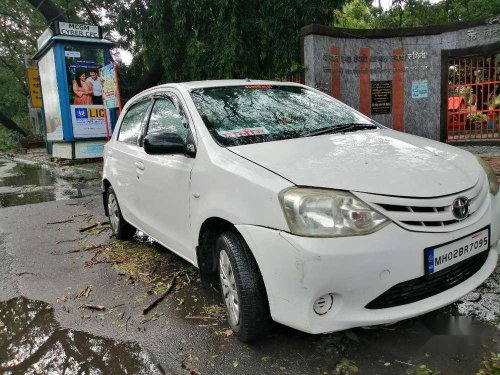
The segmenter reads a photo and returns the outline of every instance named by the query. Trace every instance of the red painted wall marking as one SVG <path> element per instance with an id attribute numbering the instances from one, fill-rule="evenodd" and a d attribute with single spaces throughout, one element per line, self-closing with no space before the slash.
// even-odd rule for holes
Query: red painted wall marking
<path id="1" fill-rule="evenodd" d="M 392 102 L 392 108 L 393 130 L 404 131 L 404 60 L 399 58 L 404 56 L 404 49 L 398 48 L 393 50 L 393 63 Z"/>

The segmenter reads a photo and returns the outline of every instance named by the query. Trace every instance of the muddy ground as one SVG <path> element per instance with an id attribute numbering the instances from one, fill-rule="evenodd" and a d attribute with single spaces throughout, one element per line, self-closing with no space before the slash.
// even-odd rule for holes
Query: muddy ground
<path id="1" fill-rule="evenodd" d="M 290 374 L 474 374 L 483 368 L 486 374 L 498 371 L 500 346 L 500 268 L 485 284 L 456 303 L 436 312 L 388 326 L 355 329 L 327 335 L 309 335 L 278 325 L 267 339 L 251 345 L 240 343 L 228 327 L 217 289 L 203 289 L 196 269 L 169 251 L 139 235 L 134 241 L 119 242 L 111 238 L 99 195 L 90 194 L 84 198 L 52 200 L 36 204 L 22 201 L 0 208 L 0 373 L 45 373 L 53 370 L 57 373 L 93 373 Z M 172 292 L 146 315 L 142 312 L 173 283 Z M 90 181 L 78 181 L 84 189 L 97 186 Z M 11 194 L 2 190 L 0 186 L 0 197 Z M 15 190 L 15 183 L 7 187 Z"/>

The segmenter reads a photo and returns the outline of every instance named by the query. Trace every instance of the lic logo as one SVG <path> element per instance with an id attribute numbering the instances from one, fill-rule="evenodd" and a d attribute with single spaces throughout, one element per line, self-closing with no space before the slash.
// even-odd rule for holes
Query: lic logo
<path id="1" fill-rule="evenodd" d="M 75 115 L 77 119 L 83 119 L 88 118 L 87 108 L 78 108 L 76 109 L 75 110 Z"/>

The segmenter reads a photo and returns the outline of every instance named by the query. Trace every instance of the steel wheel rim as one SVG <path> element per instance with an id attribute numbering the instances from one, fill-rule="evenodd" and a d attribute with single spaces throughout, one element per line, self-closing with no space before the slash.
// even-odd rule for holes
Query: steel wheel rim
<path id="1" fill-rule="evenodd" d="M 116 233 L 118 229 L 119 221 L 119 210 L 117 202 L 115 197 L 114 194 L 110 194 L 108 198 L 108 211 L 110 223 L 114 233 Z"/>
<path id="2" fill-rule="evenodd" d="M 219 258 L 219 271 L 221 282 L 222 291 L 224 299 L 226 305 L 230 323 L 234 327 L 239 324 L 239 297 L 237 289 L 233 270 L 228 256 L 226 250 L 221 250 Z"/>

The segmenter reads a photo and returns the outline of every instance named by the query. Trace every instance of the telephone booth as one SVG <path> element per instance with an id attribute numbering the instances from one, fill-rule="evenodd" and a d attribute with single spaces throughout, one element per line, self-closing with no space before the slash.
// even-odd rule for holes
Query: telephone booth
<path id="1" fill-rule="evenodd" d="M 102 29 L 98 26 L 77 24 L 62 22 L 55 22 L 38 38 L 38 50 L 33 58 L 38 61 L 39 74 L 42 93 L 45 134 L 48 152 L 54 157 L 67 159 L 97 158 L 102 156 L 104 145 L 115 124 L 117 116 L 114 110 L 106 111 L 102 99 L 102 81 L 99 75 L 100 69 L 111 62 L 110 49 L 113 43 L 102 38 Z"/>

